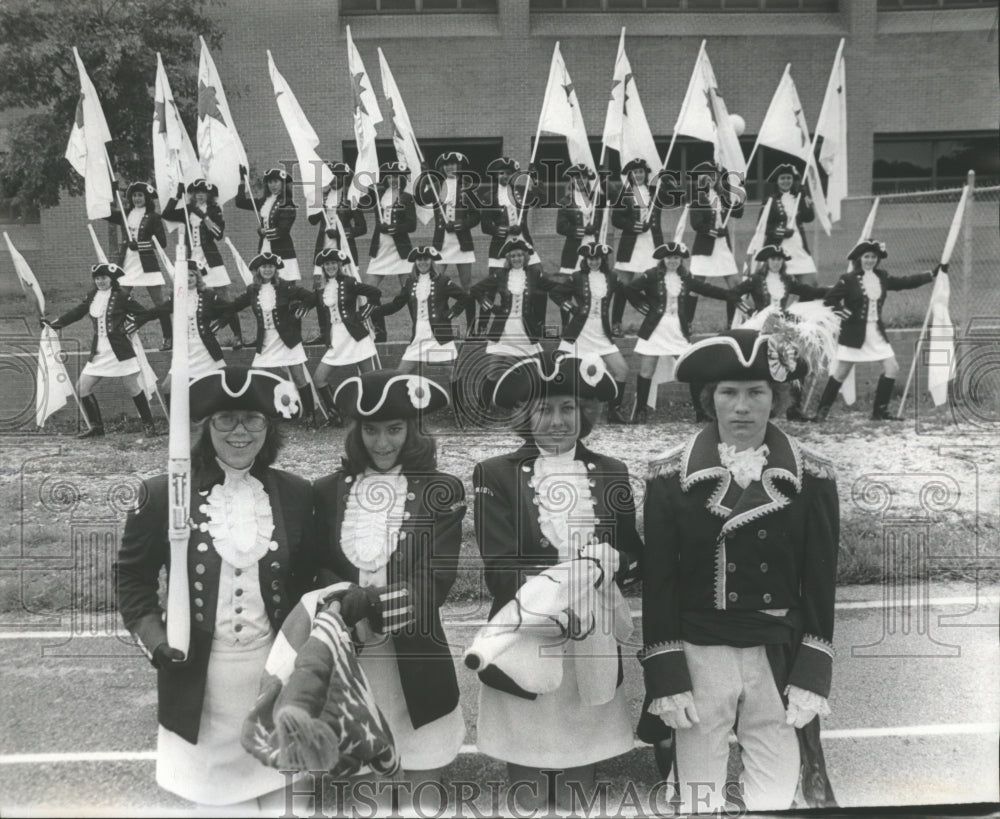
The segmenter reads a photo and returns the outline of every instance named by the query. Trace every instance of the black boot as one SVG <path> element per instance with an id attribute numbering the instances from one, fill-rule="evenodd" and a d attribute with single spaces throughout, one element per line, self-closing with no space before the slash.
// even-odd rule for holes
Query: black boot
<path id="1" fill-rule="evenodd" d="M 467 293 L 467 301 L 464 309 L 466 324 L 466 338 L 471 338 L 475 337 L 477 322 L 478 304 L 475 299 Z"/>
<path id="2" fill-rule="evenodd" d="M 318 335 L 304 342 L 306 346 L 320 345 L 325 347 L 329 347 L 331 328 L 329 310 L 320 298 L 319 307 L 317 311 L 317 318 L 319 329 Z"/>
<path id="3" fill-rule="evenodd" d="M 76 436 L 79 438 L 87 438 L 104 436 L 105 432 L 99 407 L 96 397 L 92 393 L 91 395 L 81 396 L 80 401 L 90 425 L 90 429 L 83 431 Z"/>
<path id="4" fill-rule="evenodd" d="M 464 397 L 462 393 L 462 385 L 461 381 L 451 381 L 449 385 L 449 389 L 454 416 L 459 429 L 464 431 L 466 422 Z"/>
<path id="5" fill-rule="evenodd" d="M 652 383 L 651 379 L 637 376 L 636 383 L 636 400 L 634 409 L 632 415 L 632 423 L 637 424 L 642 424 L 647 422 L 648 416 L 648 399 Z"/>
<path id="6" fill-rule="evenodd" d="M 654 758 L 661 781 L 670 780 L 674 764 L 674 749 L 672 740 L 663 740 L 654 744 Z"/>
<path id="7" fill-rule="evenodd" d="M 882 375 L 879 379 L 876 389 L 873 407 L 872 420 L 895 421 L 902 421 L 903 419 L 891 414 L 888 409 L 888 406 L 896 380 Z"/>
<path id="8" fill-rule="evenodd" d="M 302 409 L 302 420 L 307 424 L 316 422 L 316 417 L 317 411 L 311 388 L 309 384 L 297 386 L 299 392 Z"/>
<path id="9" fill-rule="evenodd" d="M 733 322 L 737 307 L 737 303 L 730 300 L 726 302 L 726 314 L 727 318 L 726 327 L 728 328 L 732 327 Z"/>
<path id="10" fill-rule="evenodd" d="M 168 351 L 172 350 L 172 320 L 170 314 L 159 318 L 163 340 L 161 347 L 161 351 Z"/>
<path id="11" fill-rule="evenodd" d="M 611 403 L 609 403 L 607 420 L 609 424 L 628 424 L 629 420 L 621 411 L 627 385 L 626 381 L 615 381 L 618 393 Z"/>
<path id="12" fill-rule="evenodd" d="M 233 338 L 232 343 L 232 349 L 235 351 L 239 350 L 245 345 L 242 336 L 242 331 L 240 321 L 238 316 L 235 315 L 230 318 L 229 325 Z"/>
<path id="13" fill-rule="evenodd" d="M 695 414 L 695 423 L 704 423 L 710 420 L 709 416 L 705 412 L 701 400 L 700 394 L 704 385 L 701 383 L 689 383 L 689 389 L 690 395 Z"/>
<path id="14" fill-rule="evenodd" d="M 804 396 L 803 385 L 799 382 L 793 382 L 790 386 L 791 404 L 786 412 L 786 419 L 792 421 L 809 422 L 815 420 L 814 417 L 806 415 L 802 409 L 802 403 Z"/>
<path id="15" fill-rule="evenodd" d="M 828 381 L 821 397 L 817 412 L 813 419 L 818 422 L 822 422 L 826 420 L 829 414 L 831 408 L 842 386 L 842 382 L 831 376 Z"/>
<path id="16" fill-rule="evenodd" d="M 132 397 L 141 420 L 144 432 L 147 436 L 152 437 L 156 435 L 154 420 L 151 411 L 145 392 L 141 392 Z"/>
<path id="17" fill-rule="evenodd" d="M 324 408 L 327 413 L 329 426 L 336 427 L 343 427 L 344 423 L 342 417 L 336 407 L 334 400 L 334 389 L 329 384 L 317 389 L 317 391 Z"/>
<path id="18" fill-rule="evenodd" d="M 387 341 L 387 333 L 385 321 L 385 317 L 380 313 L 374 313 L 371 318 L 372 325 L 375 331 L 374 340 L 377 343 L 383 343 Z"/>
<path id="19" fill-rule="evenodd" d="M 693 323 L 698 302 L 698 296 L 688 294 L 682 301 L 681 307 L 685 312 L 685 323 L 688 328 L 689 332 L 693 332 Z"/>

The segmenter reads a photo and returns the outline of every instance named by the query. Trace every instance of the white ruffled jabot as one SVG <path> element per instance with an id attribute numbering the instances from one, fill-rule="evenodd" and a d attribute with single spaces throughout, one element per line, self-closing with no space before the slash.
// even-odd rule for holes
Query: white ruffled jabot
<path id="1" fill-rule="evenodd" d="M 218 461 L 225 474 L 223 482 L 215 485 L 205 500 L 207 522 L 202 525 L 212 538 L 214 548 L 223 560 L 236 568 L 245 569 L 257 563 L 270 546 L 274 529 L 274 522 L 269 498 L 261 482 L 249 474 L 249 469 L 238 470 Z"/>
<path id="2" fill-rule="evenodd" d="M 347 559 L 361 571 L 373 573 L 385 566 L 396 549 L 407 497 L 408 481 L 398 465 L 386 473 L 368 470 L 355 480 L 350 489 L 340 533 L 340 547 Z"/>
<path id="3" fill-rule="evenodd" d="M 539 509 L 538 520 L 542 535 L 559 550 L 560 559 L 569 559 L 577 556 L 581 548 L 593 540 L 598 521 L 594 513 L 595 502 L 592 496 L 586 463 L 575 459 L 575 453 L 572 449 L 563 454 L 548 454 L 541 451 L 535 462 L 531 485 L 535 491 Z"/>

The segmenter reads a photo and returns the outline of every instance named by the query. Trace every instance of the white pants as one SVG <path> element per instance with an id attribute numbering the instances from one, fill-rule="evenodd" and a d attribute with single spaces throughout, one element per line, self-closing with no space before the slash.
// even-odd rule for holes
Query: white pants
<path id="1" fill-rule="evenodd" d="M 691 728 L 676 730 L 676 753 L 678 776 L 684 813 L 707 812 L 723 807 L 726 800 L 727 763 L 730 749 L 728 738 L 735 723 L 744 765 L 743 798 L 748 811 L 789 810 L 794 798 L 799 777 L 800 755 L 795 729 L 785 724 L 785 710 L 763 647 L 737 648 L 726 646 L 700 646 L 684 642 L 684 651 L 692 681 L 694 701 L 700 721 Z"/>

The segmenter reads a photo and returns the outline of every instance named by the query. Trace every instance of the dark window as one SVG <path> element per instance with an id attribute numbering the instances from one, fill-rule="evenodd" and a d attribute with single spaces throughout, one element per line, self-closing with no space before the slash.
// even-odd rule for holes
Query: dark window
<path id="1" fill-rule="evenodd" d="M 974 170 L 977 176 L 977 185 L 1000 184 L 1000 139 L 996 133 L 980 133 L 961 134 L 876 134 L 874 138 L 873 194 L 959 187 L 965 183 L 967 171 Z"/>
<path id="2" fill-rule="evenodd" d="M 996 8 L 996 0 L 878 0 L 878 11 L 889 11 L 935 9 L 961 9 Z"/>
<path id="3" fill-rule="evenodd" d="M 470 165 L 470 170 L 484 178 L 486 167 L 491 160 L 503 155 L 503 139 L 498 138 L 431 138 L 419 140 L 419 145 L 428 167 L 433 169 L 435 161 L 439 155 L 447 151 L 457 151 L 467 155 Z M 375 142 L 379 163 L 396 161 L 396 153 L 391 139 L 380 139 Z M 354 167 L 356 163 L 358 152 L 355 140 L 343 140 L 342 145 L 343 161 Z"/>
<path id="4" fill-rule="evenodd" d="M 837 0 L 530 0 L 530 10 L 535 12 L 554 11 L 643 11 L 724 12 L 767 11 L 776 12 L 837 12 L 839 4 Z"/>
<path id="5" fill-rule="evenodd" d="M 359 15 L 409 13 L 452 13 L 456 12 L 475 13 L 497 13 L 497 0 L 342 0 L 341 13 L 346 16 Z"/>

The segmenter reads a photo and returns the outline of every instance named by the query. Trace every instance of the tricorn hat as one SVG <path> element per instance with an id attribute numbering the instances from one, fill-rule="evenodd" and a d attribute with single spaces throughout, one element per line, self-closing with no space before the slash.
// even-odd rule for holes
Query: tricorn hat
<path id="1" fill-rule="evenodd" d="M 621 174 L 627 174 L 633 170 L 640 168 L 645 169 L 648 175 L 653 172 L 646 160 L 640 157 L 636 157 L 627 162 L 621 169 Z"/>
<path id="2" fill-rule="evenodd" d="M 278 269 L 284 268 L 284 264 L 282 259 L 279 255 L 269 252 L 262 252 L 253 258 L 250 262 L 248 266 L 251 271 L 255 271 L 264 264 L 272 264 Z"/>
<path id="3" fill-rule="evenodd" d="M 786 261 L 792 259 L 780 246 L 774 245 L 766 245 L 760 249 L 753 259 L 757 262 L 764 262 L 772 258 L 780 258 Z"/>
<path id="4" fill-rule="evenodd" d="M 584 258 L 590 258 L 602 256 L 610 256 L 613 250 L 609 245 L 597 242 L 590 243 L 581 245 L 578 249 L 577 254 Z"/>
<path id="5" fill-rule="evenodd" d="M 143 182 L 133 182 L 128 187 L 126 193 L 127 200 L 130 200 L 135 192 L 141 192 L 145 194 L 148 200 L 158 198 L 157 190 L 153 186 Z"/>
<path id="6" fill-rule="evenodd" d="M 417 246 L 411 250 L 407 258 L 407 262 L 414 262 L 420 259 L 430 259 L 438 262 L 442 257 L 439 251 L 432 246 Z"/>
<path id="7" fill-rule="evenodd" d="M 562 351 L 553 351 L 521 359 L 516 362 L 500 375 L 494 387 L 492 399 L 497 406 L 510 409 L 535 397 L 569 395 L 606 402 L 617 396 L 617 387 L 602 358 L 596 355 L 588 355 L 581 358 Z"/>
<path id="8" fill-rule="evenodd" d="M 124 270 L 119 265 L 112 263 L 100 263 L 92 266 L 91 271 L 93 277 L 104 276 L 109 276 L 112 280 L 116 280 L 124 276 Z"/>
<path id="9" fill-rule="evenodd" d="M 513 174 L 520 170 L 520 164 L 516 159 L 506 156 L 502 156 L 493 160 L 487 165 L 486 172 L 491 175 L 505 173 Z"/>
<path id="10" fill-rule="evenodd" d="M 669 256 L 678 256 L 682 258 L 690 258 L 690 252 L 687 246 L 682 242 L 675 242 L 671 241 L 660 245 L 654 249 L 653 258 L 659 260 L 663 259 Z"/>
<path id="11" fill-rule="evenodd" d="M 270 168 L 264 175 L 263 179 L 265 183 L 272 179 L 278 179 L 287 185 L 291 183 L 292 179 L 291 175 L 281 168 Z"/>
<path id="12" fill-rule="evenodd" d="M 570 165 L 566 170 L 564 175 L 568 178 L 576 177 L 586 179 L 594 179 L 596 175 L 592 168 L 582 162 Z"/>
<path id="13" fill-rule="evenodd" d="M 791 163 L 781 163 L 771 171 L 766 180 L 768 182 L 776 183 L 778 177 L 784 174 L 790 175 L 795 179 L 799 179 L 801 174 L 797 167 Z"/>
<path id="14" fill-rule="evenodd" d="M 748 329 L 733 329 L 695 343 L 676 360 L 675 377 L 678 382 L 697 383 L 762 380 L 779 383 L 804 377 L 810 369 L 794 341 L 777 334 L 769 334 Z"/>
<path id="15" fill-rule="evenodd" d="M 439 170 L 446 164 L 453 163 L 458 165 L 460 169 L 468 168 L 468 158 L 463 153 L 456 151 L 449 151 L 440 154 L 435 162 L 435 168 Z"/>
<path id="16" fill-rule="evenodd" d="M 519 250 L 530 255 L 534 249 L 529 243 L 519 236 L 512 236 L 500 247 L 499 256 L 504 257 L 512 251 Z"/>
<path id="17" fill-rule="evenodd" d="M 187 193 L 192 194 L 202 192 L 212 196 L 217 197 L 219 192 L 217 186 L 203 178 L 199 178 L 187 186 Z"/>
<path id="18" fill-rule="evenodd" d="M 269 417 L 292 419 L 301 414 L 301 401 L 297 390 L 292 382 L 264 370 L 235 366 L 229 366 L 191 381 L 189 395 L 191 420 L 201 420 L 221 411 L 243 410 L 260 412 Z"/>
<path id="19" fill-rule="evenodd" d="M 887 258 L 887 254 L 884 243 L 869 238 L 856 244 L 847 257 L 850 261 L 857 260 L 866 253 L 871 252 L 876 254 L 880 260 Z"/>
<path id="20" fill-rule="evenodd" d="M 376 421 L 412 418 L 422 413 L 430 413 L 448 406 L 449 402 L 448 392 L 434 381 L 417 374 L 404 374 L 394 370 L 376 370 L 346 379 L 335 391 L 334 400 L 338 410 L 345 416 L 361 420 Z"/>
<path id="21" fill-rule="evenodd" d="M 336 261 L 343 265 L 349 264 L 351 260 L 350 256 L 345 252 L 333 247 L 329 247 L 319 252 L 316 256 L 314 262 L 315 265 L 321 267 L 328 261 Z"/>

